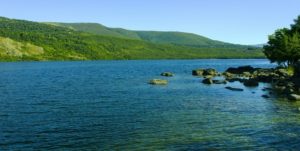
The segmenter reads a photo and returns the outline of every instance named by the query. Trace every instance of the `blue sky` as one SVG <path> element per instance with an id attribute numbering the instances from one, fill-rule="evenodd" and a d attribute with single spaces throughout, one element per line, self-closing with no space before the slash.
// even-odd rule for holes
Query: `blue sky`
<path id="1" fill-rule="evenodd" d="M 5 17 L 38 21 L 71 22 L 97 22 L 112 27 L 121 27 L 129 29 L 140 30 L 178 31 L 189 32 L 199 34 L 217 40 L 241 44 L 254 44 L 265 43 L 269 34 L 273 33 L 276 29 L 289 26 L 300 13 L 300 0 L 105 0 L 107 1 L 99 0 L 7 0 L 1 2 L 0 9 L 0 15 Z"/>

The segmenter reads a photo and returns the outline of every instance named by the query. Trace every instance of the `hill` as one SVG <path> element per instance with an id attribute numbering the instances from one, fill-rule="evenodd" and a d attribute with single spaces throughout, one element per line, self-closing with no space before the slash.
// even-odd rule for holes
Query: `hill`
<path id="1" fill-rule="evenodd" d="M 47 24 L 22 20 L 11 19 L 0 17 L 0 36 L 2 40 L 0 43 L 0 60 L 3 61 L 28 60 L 88 60 L 111 59 L 185 59 L 208 58 L 259 58 L 263 57 L 261 50 L 249 50 L 245 48 L 202 48 L 190 47 L 181 45 L 167 44 L 159 44 L 140 40 L 132 38 L 93 34 L 51 24 Z"/>
<path id="2" fill-rule="evenodd" d="M 171 44 L 188 46 L 193 47 L 206 47 L 221 48 L 219 47 L 228 48 L 244 48 L 249 46 L 246 46 L 227 43 L 210 39 L 206 37 L 190 33 L 178 32 L 172 32 L 150 31 L 138 31 L 128 30 L 120 28 L 110 28 L 100 24 L 94 23 L 47 23 L 50 24 L 65 27 L 79 31 L 81 31 L 99 35 L 108 36 L 131 39 L 142 40 L 154 43 L 163 44 Z"/>

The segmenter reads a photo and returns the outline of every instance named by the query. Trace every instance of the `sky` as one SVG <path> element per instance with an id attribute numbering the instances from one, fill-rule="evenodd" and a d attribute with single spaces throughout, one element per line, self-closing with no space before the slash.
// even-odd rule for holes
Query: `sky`
<path id="1" fill-rule="evenodd" d="M 212 39 L 239 44 L 259 44 L 266 43 L 268 35 L 272 34 L 276 29 L 290 26 L 295 18 L 300 14 L 300 0 L 104 0 L 12 0 L 2 0 L 0 6 L 0 16 L 11 18 L 43 22 L 93 22 L 102 24 L 111 27 L 120 27 L 135 30 L 175 31 L 179 31 L 193 33 L 205 36 Z"/>

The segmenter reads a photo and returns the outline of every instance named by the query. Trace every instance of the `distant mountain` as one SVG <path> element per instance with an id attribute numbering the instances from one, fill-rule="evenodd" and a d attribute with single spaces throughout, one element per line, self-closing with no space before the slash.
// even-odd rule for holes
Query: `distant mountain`
<path id="1" fill-rule="evenodd" d="M 0 17 L 0 61 L 44 60 L 88 60 L 111 59 L 186 59 L 209 58 L 260 58 L 264 57 L 260 49 L 248 49 L 248 47 L 222 47 L 224 46 L 217 47 L 217 45 L 209 46 L 206 42 L 197 44 L 196 48 L 188 38 L 181 39 L 177 38 L 185 34 L 179 33 L 180 36 L 176 36 L 176 32 L 173 38 L 170 33 L 163 33 L 149 32 L 152 34 L 121 29 L 112 29 L 96 24 L 92 24 L 94 28 L 91 28 L 91 24 L 87 24 L 88 28 L 82 24 L 78 24 L 78 27 L 74 25 L 66 27 L 55 23 L 41 23 L 22 20 L 11 19 Z M 205 43 L 208 47 L 203 47 Z M 150 40 L 142 40 L 147 38 Z M 165 34 L 169 36 L 164 37 Z"/>
<path id="2" fill-rule="evenodd" d="M 259 48 L 263 48 L 264 45 L 268 45 L 265 43 L 263 44 L 250 45 L 253 47 Z"/>
<path id="3" fill-rule="evenodd" d="M 201 47 L 218 48 L 222 47 L 226 48 L 241 47 L 247 47 L 249 46 L 245 46 L 227 43 L 210 39 L 206 37 L 190 33 L 178 32 L 172 32 L 150 31 L 138 31 L 128 30 L 120 28 L 110 28 L 100 24 L 94 23 L 47 23 L 50 24 L 65 27 L 79 31 L 80 31 L 106 36 L 111 36 L 115 37 L 132 39 L 139 40 L 150 41 L 148 42 L 163 44 L 171 44 L 188 46 L 193 47 Z"/>

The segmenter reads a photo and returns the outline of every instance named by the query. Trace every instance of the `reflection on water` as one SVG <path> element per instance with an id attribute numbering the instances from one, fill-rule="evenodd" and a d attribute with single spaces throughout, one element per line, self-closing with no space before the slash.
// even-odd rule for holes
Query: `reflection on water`
<path id="1" fill-rule="evenodd" d="M 191 76 L 191 70 L 197 68 L 215 68 L 220 71 L 232 66 L 248 65 L 250 64 L 256 67 L 273 67 L 265 60 L 172 60 L 168 61 L 99 61 L 77 62 L 33 62 L 11 63 L 0 63 L 0 150 L 64 149 L 112 150 L 188 150 L 211 149 L 252 149 L 279 149 L 283 150 L 300 148 L 300 114 L 298 110 L 299 104 L 278 100 L 274 98 L 266 99 L 260 96 L 268 92 L 260 90 L 270 85 L 261 83 L 258 88 L 246 88 L 239 83 L 229 83 L 228 86 L 240 87 L 246 90 L 242 92 L 235 92 L 224 89 L 225 85 L 215 85 L 209 86 L 201 84 L 201 79 Z M 169 78 L 169 86 L 153 86 L 147 84 L 148 80 L 155 78 L 161 78 L 159 74 L 165 71 L 175 72 L 175 77 Z"/>

